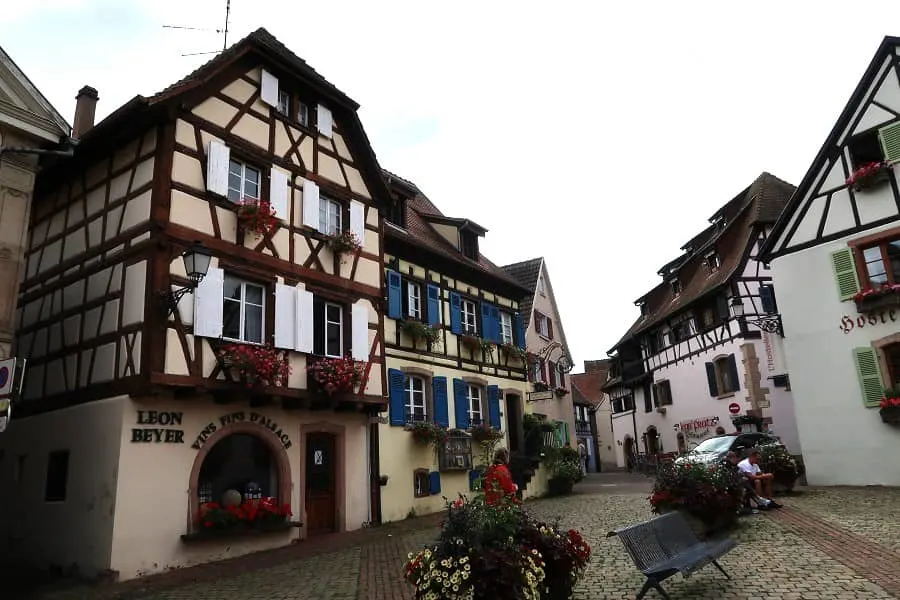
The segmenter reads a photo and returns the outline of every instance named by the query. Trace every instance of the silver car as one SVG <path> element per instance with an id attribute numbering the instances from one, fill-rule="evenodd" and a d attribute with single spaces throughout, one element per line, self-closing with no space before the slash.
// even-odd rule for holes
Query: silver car
<path id="1" fill-rule="evenodd" d="M 764 433 L 734 433 L 707 438 L 687 453 L 675 459 L 675 464 L 690 463 L 710 464 L 724 460 L 729 451 L 734 451 L 740 458 L 744 458 L 746 451 L 755 447 L 774 444 L 782 445 L 779 439 L 772 435 Z"/>

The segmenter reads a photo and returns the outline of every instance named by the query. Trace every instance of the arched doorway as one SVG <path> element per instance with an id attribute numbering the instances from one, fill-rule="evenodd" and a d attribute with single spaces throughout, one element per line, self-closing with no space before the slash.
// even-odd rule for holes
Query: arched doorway
<path id="1" fill-rule="evenodd" d="M 623 450 L 625 465 L 628 472 L 633 471 L 635 464 L 634 439 L 629 436 L 626 436 L 623 443 Z"/>
<path id="2" fill-rule="evenodd" d="M 686 442 L 684 433 L 680 432 L 677 435 L 677 445 L 679 453 L 686 453 Z"/>
<path id="3" fill-rule="evenodd" d="M 660 451 L 659 438 L 659 434 L 654 426 L 650 426 L 646 431 L 645 437 L 646 441 L 646 447 L 648 455 L 657 455 Z"/>

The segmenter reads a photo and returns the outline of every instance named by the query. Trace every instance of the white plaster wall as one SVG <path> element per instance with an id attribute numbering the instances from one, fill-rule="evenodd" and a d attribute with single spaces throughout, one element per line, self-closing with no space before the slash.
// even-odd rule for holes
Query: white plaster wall
<path id="1" fill-rule="evenodd" d="M 20 560 L 41 565 L 76 566 L 81 574 L 92 575 L 109 567 L 116 504 L 116 494 L 123 408 L 127 400 L 118 398 L 93 402 L 36 416 L 14 420 L 0 438 L 0 545 L 8 564 Z M 66 501 L 49 503 L 44 501 L 48 454 L 60 450 L 69 450 L 69 462 Z"/>
<path id="2" fill-rule="evenodd" d="M 786 335 L 784 342 L 794 398 L 800 439 L 807 468 L 807 479 L 811 485 L 900 485 L 900 461 L 875 457 L 890 457 L 900 451 L 900 432 L 881 422 L 878 408 L 865 408 L 852 353 L 852 348 L 870 345 L 871 341 L 896 333 L 900 328 L 900 310 L 897 322 L 885 318 L 886 323 L 863 321 L 864 327 L 857 326 L 858 313 L 852 301 L 840 303 L 831 263 L 831 253 L 846 247 L 847 238 L 774 259 L 772 265 L 779 306 L 785 323 Z M 845 334 L 840 327 L 843 317 L 853 320 L 854 328 Z M 866 231 L 866 235 L 889 228 L 889 226 Z"/>
<path id="3" fill-rule="evenodd" d="M 302 512 L 304 483 L 301 479 L 301 468 L 306 457 L 299 431 L 302 424 L 327 422 L 346 426 L 344 454 L 346 469 L 343 475 L 346 493 L 344 506 L 338 508 L 346 513 L 346 530 L 358 529 L 369 517 L 368 455 L 366 437 L 367 417 L 352 413 L 333 413 L 287 412 L 275 406 L 252 408 L 239 404 L 217 405 L 209 401 L 155 402 L 128 401 L 122 413 L 120 474 L 111 567 L 119 572 L 120 579 L 128 579 L 156 572 L 237 556 L 251 552 L 285 545 L 303 533 L 297 529 L 250 538 L 233 538 L 228 540 L 184 543 L 179 537 L 187 531 L 189 515 L 189 483 L 192 466 L 198 451 L 191 447 L 197 436 L 210 421 L 221 427 L 219 418 L 234 412 L 255 412 L 271 419 L 289 436 L 292 446 L 287 449 L 292 475 L 291 505 L 295 521 L 302 520 Z M 133 427 L 156 427 L 136 424 L 138 410 L 183 411 L 183 426 L 173 428 L 184 430 L 184 444 L 150 443 L 131 443 Z"/>

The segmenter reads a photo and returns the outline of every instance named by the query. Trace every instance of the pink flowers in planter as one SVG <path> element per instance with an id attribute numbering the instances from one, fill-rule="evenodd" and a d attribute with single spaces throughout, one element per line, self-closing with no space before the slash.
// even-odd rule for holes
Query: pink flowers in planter
<path id="1" fill-rule="evenodd" d="M 856 191 L 866 188 L 883 179 L 887 171 L 891 168 L 891 164 L 887 161 L 878 161 L 869 163 L 855 170 L 846 181 L 846 185 L 851 186 Z"/>
<path id="2" fill-rule="evenodd" d="M 365 371 L 365 362 L 355 360 L 348 356 L 344 358 L 323 358 L 309 364 L 307 368 L 308 376 L 318 384 L 329 396 L 335 393 L 352 393 L 362 382 Z"/>
<path id="3" fill-rule="evenodd" d="M 236 373 L 245 379 L 248 387 L 256 385 L 265 386 L 285 386 L 291 371 L 289 362 L 283 352 L 275 349 L 270 345 L 261 346 L 249 344 L 231 343 L 220 348 L 218 352 L 219 358 L 223 365 L 231 371 Z"/>
<path id="4" fill-rule="evenodd" d="M 900 293 L 900 284 L 894 284 L 886 283 L 874 288 L 868 288 L 859 292 L 854 296 L 854 300 L 858 302 L 870 298 L 884 296 L 889 294 Z"/>

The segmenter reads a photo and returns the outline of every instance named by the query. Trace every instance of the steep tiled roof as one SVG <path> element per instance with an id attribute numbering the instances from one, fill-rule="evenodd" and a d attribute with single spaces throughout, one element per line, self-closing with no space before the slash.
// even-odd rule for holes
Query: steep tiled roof
<path id="1" fill-rule="evenodd" d="M 430 199 L 422 193 L 418 186 L 408 180 L 383 170 L 386 179 L 395 178 L 416 194 L 406 202 L 406 231 L 390 226 L 385 227 L 385 236 L 411 242 L 452 260 L 466 267 L 472 268 L 494 277 L 508 285 L 512 285 L 521 290 L 522 297 L 528 292 L 522 285 L 479 252 L 478 262 L 467 258 L 453 245 L 442 236 L 429 224 L 424 215 L 444 217 L 444 215 Z M 513 298 L 519 302 L 521 298 Z"/>
<path id="2" fill-rule="evenodd" d="M 608 378 L 608 365 L 606 370 L 588 373 L 576 374 L 570 376 L 573 389 L 583 398 L 585 402 L 595 407 L 599 406 L 602 402 L 604 393 L 602 389 Z"/>
<path id="3" fill-rule="evenodd" d="M 659 324 L 708 294 L 728 283 L 742 263 L 745 249 L 752 243 L 754 225 L 773 223 L 790 198 L 794 190 L 792 185 L 768 173 L 764 172 L 748 187 L 714 214 L 710 221 L 724 218 L 725 225 L 710 234 L 708 227 L 704 231 L 707 235 L 702 242 L 692 249 L 677 271 L 682 290 L 678 296 L 674 295 L 670 284 L 665 280 L 639 299 L 647 302 L 647 315 L 637 319 L 622 338 L 615 344 L 614 349 L 630 338 Z M 714 247 L 719 255 L 720 267 L 710 275 L 704 264 L 704 254 Z"/>
<path id="4" fill-rule="evenodd" d="M 526 328 L 530 325 L 530 319 L 533 305 L 533 301 L 541 268 L 543 257 L 536 258 L 504 266 L 502 268 L 506 273 L 530 291 L 529 295 L 520 304 L 520 312 L 524 317 L 524 324 Z"/>

